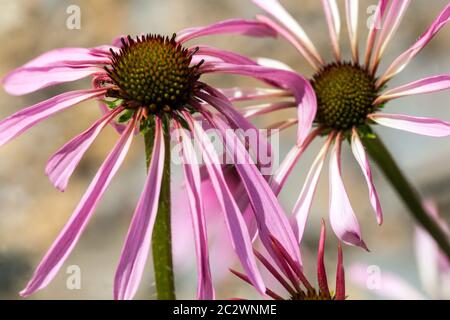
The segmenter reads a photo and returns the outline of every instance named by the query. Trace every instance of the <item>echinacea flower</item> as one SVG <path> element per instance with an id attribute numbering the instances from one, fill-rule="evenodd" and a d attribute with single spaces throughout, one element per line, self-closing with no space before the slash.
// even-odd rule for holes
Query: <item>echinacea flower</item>
<path id="1" fill-rule="evenodd" d="M 432 237 L 421 227 L 417 225 L 414 237 L 414 243 L 416 263 L 422 286 L 422 291 L 407 280 L 402 275 L 379 268 L 374 269 L 373 267 L 360 263 L 354 263 L 349 267 L 350 273 L 349 281 L 361 288 L 369 291 L 382 298 L 401 300 L 447 299 L 450 299 L 450 261 L 440 249 Z M 450 236 L 450 229 L 446 223 L 439 214 L 436 204 L 432 200 L 427 200 L 424 205 L 430 215 L 441 227 L 445 232 L 447 236 Z"/>
<path id="2" fill-rule="evenodd" d="M 431 25 L 413 45 L 396 59 L 385 72 L 378 76 L 377 72 L 380 60 L 399 25 L 406 10 L 410 4 L 410 0 L 380 0 L 373 24 L 369 30 L 365 58 L 360 60 L 358 42 L 358 1 L 350 0 L 345 1 L 348 31 L 351 45 L 352 61 L 344 61 L 339 42 L 341 27 L 341 21 L 336 0 L 322 0 L 323 7 L 329 31 L 334 60 L 329 62 L 324 61 L 303 29 L 277 0 L 252 0 L 271 17 L 259 15 L 256 19 L 269 25 L 297 49 L 300 54 L 306 59 L 316 72 L 310 80 L 317 98 L 317 107 L 314 116 L 314 130 L 310 132 L 299 131 L 297 144 L 293 147 L 273 177 L 272 186 L 277 195 L 302 154 L 312 141 L 321 136 L 325 138 L 325 144 L 314 161 L 293 211 L 298 229 L 299 241 L 302 238 L 316 188 L 327 154 L 331 151 L 329 182 L 329 193 L 330 221 L 332 228 L 340 240 L 347 244 L 367 248 L 362 238 L 360 227 L 346 192 L 341 173 L 341 152 L 343 140 L 348 140 L 354 155 L 363 173 L 368 185 L 370 202 L 376 214 L 377 223 L 381 224 L 383 220 L 381 205 L 374 184 L 364 141 L 377 138 L 372 131 L 373 125 L 377 124 L 418 134 L 435 137 L 446 137 L 450 135 L 450 123 L 437 119 L 383 113 L 383 108 L 388 101 L 408 96 L 436 92 L 450 88 L 450 74 L 445 74 L 424 78 L 393 89 L 385 89 L 387 82 L 404 69 L 408 64 L 433 38 L 446 24 L 450 19 L 450 5 L 446 6 Z M 258 109 L 261 114 L 293 106 L 279 102 Z M 299 129 L 305 122 L 306 116 L 299 111 Z M 290 68 L 279 62 L 268 61 L 274 65 Z M 414 205 L 420 206 L 420 201 L 415 201 Z"/>
<path id="3" fill-rule="evenodd" d="M 149 252 L 164 170 L 171 136 L 182 145 L 182 157 L 195 241 L 198 266 L 198 299 L 212 299 L 214 295 L 208 258 L 208 245 L 203 197 L 200 186 L 201 181 L 199 167 L 191 141 L 192 137 L 200 148 L 205 165 L 223 212 L 232 245 L 251 282 L 259 291 L 264 292 L 265 288 L 253 256 L 251 239 L 241 211 L 226 182 L 218 156 L 207 136 L 202 121 L 206 121 L 224 135 L 227 129 L 257 129 L 235 110 L 229 100 L 217 90 L 200 81 L 201 74 L 214 72 L 240 74 L 275 83 L 282 88 L 294 91 L 301 106 L 304 102 L 303 93 L 310 88 L 310 84 L 294 73 L 265 68 L 238 54 L 205 46 L 184 47 L 186 42 L 198 37 L 216 34 L 233 33 L 254 36 L 275 36 L 274 31 L 263 23 L 238 19 L 224 21 L 204 27 L 186 29 L 171 37 L 152 35 L 118 38 L 114 44 L 92 48 L 66 48 L 49 51 L 7 75 L 3 81 L 6 91 L 15 95 L 22 95 L 56 84 L 92 77 L 93 88 L 65 93 L 20 111 L 0 122 L 0 145 L 5 144 L 31 127 L 59 112 L 70 108 L 83 101 L 95 99 L 101 100 L 104 115 L 84 132 L 66 144 L 50 158 L 45 172 L 58 190 L 64 191 L 71 176 L 84 154 L 102 130 L 109 124 L 113 124 L 122 135 L 98 171 L 70 219 L 38 266 L 32 278 L 20 295 L 28 296 L 48 285 L 55 276 L 73 249 L 87 225 L 98 203 L 123 161 L 132 142 L 135 132 L 151 132 L 153 139 L 147 143 L 153 146 L 146 181 L 131 223 L 115 276 L 114 299 L 131 299 L 136 293 Z M 289 229 L 289 223 L 275 197 L 254 163 L 247 160 L 235 165 L 254 210 L 262 239 L 269 244 L 268 231 L 282 243 L 291 243 L 295 236 Z M 226 148 L 235 158 L 246 159 L 247 150 L 231 131 L 235 143 L 226 143 Z M 296 263 L 301 263 L 299 249 L 295 246 L 285 246 Z M 261 137 L 260 145 L 266 147 Z M 297 86 L 304 80 L 305 86 Z"/>
<path id="4" fill-rule="evenodd" d="M 267 287 L 266 295 L 276 300 L 346 300 L 345 287 L 345 276 L 343 262 L 343 254 L 341 244 L 338 244 L 338 258 L 336 274 L 336 284 L 334 292 L 330 290 L 326 269 L 324 263 L 325 246 L 326 236 L 326 229 L 324 221 L 322 221 L 319 244 L 317 256 L 317 277 L 318 289 L 314 287 L 304 274 L 302 266 L 295 262 L 288 252 L 284 250 L 282 245 L 274 238 L 273 247 L 279 256 L 279 260 L 283 262 L 282 269 L 272 263 L 259 252 L 255 250 L 255 255 L 261 263 L 273 277 L 286 291 L 288 298 L 282 298 L 287 295 L 277 293 Z M 244 274 L 234 270 L 230 271 L 237 276 L 251 285 L 250 279 Z"/>

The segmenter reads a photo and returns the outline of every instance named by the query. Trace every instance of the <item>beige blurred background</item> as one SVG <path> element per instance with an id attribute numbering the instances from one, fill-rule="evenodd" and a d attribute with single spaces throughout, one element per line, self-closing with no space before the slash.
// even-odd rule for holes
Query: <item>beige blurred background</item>
<path id="1" fill-rule="evenodd" d="M 100 115 L 96 103 L 88 102 L 54 117 L 32 129 L 0 150 L 0 299 L 19 299 L 18 293 L 25 285 L 37 264 L 69 217 L 101 162 L 112 147 L 117 135 L 112 129 L 107 129 L 88 152 L 75 173 L 66 192 L 62 194 L 52 187 L 44 173 L 45 161 L 64 143 L 88 127 Z M 171 34 L 182 28 L 208 24 L 218 20 L 239 17 L 250 18 L 261 11 L 246 0 L 132 0 L 128 1 L 110 0 L 83 1 L 67 0 L 2 0 L 0 14 L 0 76 L 4 75 L 39 54 L 57 47 L 89 47 L 109 43 L 116 35 L 147 33 Z M 112 295 L 113 277 L 126 231 L 145 176 L 142 141 L 137 138 L 130 154 L 102 201 L 81 240 L 53 282 L 45 289 L 34 295 L 32 299 L 110 299 Z M 349 246 L 345 248 L 345 263 L 362 262 L 380 266 L 381 270 L 393 270 L 415 286 L 420 287 L 412 243 L 414 223 L 388 183 L 376 169 L 375 178 L 384 209 L 385 221 L 383 227 L 378 227 L 368 201 L 367 188 L 355 161 L 346 146 L 343 160 L 346 185 L 371 254 Z M 378 130 L 408 176 L 425 196 L 433 198 L 439 203 L 442 214 L 448 217 L 450 210 L 450 139 L 431 139 L 388 129 Z M 229 50 L 234 50 L 252 57 L 262 56 L 279 59 L 307 76 L 311 76 L 311 70 L 300 56 L 283 40 L 251 40 L 242 36 L 208 37 L 202 41 Z M 399 31 L 389 47 L 382 68 L 416 40 L 448 1 L 442 0 L 423 1 L 413 0 Z M 450 32 L 447 27 L 391 85 L 397 85 L 426 76 L 448 72 L 450 68 L 449 46 Z M 317 0 L 285 0 L 281 1 L 304 27 L 324 57 L 332 58 L 323 12 Z M 410 98 L 388 104 L 388 112 L 434 117 L 450 120 L 450 92 Z M 0 117 L 4 118 L 13 112 L 62 92 L 89 86 L 89 81 L 80 81 L 44 90 L 22 97 L 12 97 L 0 90 Z M 316 250 L 320 218 L 327 216 L 328 196 L 327 169 L 324 170 L 313 207 L 306 242 L 311 252 Z M 221 272 L 215 272 L 219 298 L 237 297 L 257 297 L 252 290 L 224 272 L 235 263 L 231 256 L 218 262 Z M 297 198 L 307 171 L 321 144 L 316 142 L 300 163 L 281 196 L 282 204 L 289 213 Z M 189 251 L 179 260 L 177 283 L 180 298 L 195 298 L 195 268 L 193 262 L 194 251 Z M 81 8 L 81 30 L 71 30 L 66 27 L 67 9 L 72 4 Z M 66 287 L 68 266 L 79 266 L 81 273 L 81 290 L 70 290 Z M 155 298 L 150 262 L 137 298 Z M 251 85 L 255 82 L 228 76 L 210 76 L 208 80 L 220 86 Z M 329 232 L 328 267 L 331 279 L 335 272 L 336 244 L 334 236 Z M 361 1 L 360 32 L 365 37 L 368 6 L 377 3 L 373 1 Z M 294 142 L 295 130 L 291 129 L 281 135 L 282 157 Z M 349 285 L 349 298 L 354 299 L 376 297 L 369 292 Z M 190 225 L 188 221 L 177 229 L 177 237 L 189 239 Z M 315 267 L 315 259 L 312 255 L 306 262 L 310 271 Z M 260 126 L 276 120 L 277 115 L 259 121 Z M 345 25 L 342 38 L 348 48 Z M 176 212 L 178 219 L 184 219 L 186 213 Z M 212 252 L 213 258 L 220 258 L 222 252 Z M 174 184 L 180 182 L 175 171 Z"/>

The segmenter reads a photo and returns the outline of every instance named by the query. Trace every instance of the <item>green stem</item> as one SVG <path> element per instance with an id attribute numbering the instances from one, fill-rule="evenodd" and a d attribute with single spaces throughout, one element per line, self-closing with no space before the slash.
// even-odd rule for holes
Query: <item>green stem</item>
<path id="1" fill-rule="evenodd" d="M 387 178 L 398 193 L 416 220 L 434 239 L 446 255 L 450 258 L 450 244 L 448 238 L 438 225 L 425 210 L 422 204 L 421 197 L 417 191 L 409 182 L 383 143 L 379 138 L 367 137 L 363 138 L 363 142 L 369 154 L 382 170 Z"/>
<path id="2" fill-rule="evenodd" d="M 170 135 L 167 131 L 167 126 L 165 126 L 164 134 L 165 154 L 164 169 L 160 194 L 158 212 L 153 230 L 152 241 L 152 247 L 157 300 L 176 300 L 175 292 L 174 277 L 172 257 L 171 234 L 171 204 L 170 181 L 171 170 L 170 165 L 171 160 L 170 155 Z M 148 130 L 144 135 L 146 153 L 147 169 L 150 163 L 153 147 L 154 130 Z"/>

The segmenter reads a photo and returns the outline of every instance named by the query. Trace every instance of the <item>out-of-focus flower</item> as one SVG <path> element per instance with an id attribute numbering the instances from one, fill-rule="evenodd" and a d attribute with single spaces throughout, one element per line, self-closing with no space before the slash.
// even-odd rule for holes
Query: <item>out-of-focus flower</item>
<path id="1" fill-rule="evenodd" d="M 415 245 L 416 261 L 423 290 L 417 289 L 400 275 L 392 272 L 381 271 L 381 274 L 375 274 L 370 273 L 370 266 L 362 264 L 354 264 L 349 267 L 350 275 L 348 280 L 362 288 L 370 288 L 372 293 L 384 298 L 403 300 L 430 299 L 450 299 L 450 262 L 427 232 L 420 227 L 416 227 L 414 241 Z M 439 215 L 436 204 L 431 201 L 427 201 L 424 205 L 430 215 L 446 233 L 450 238 L 450 230 L 447 224 Z M 367 285 L 370 280 L 370 286 Z M 375 276 L 377 278 L 371 279 Z M 380 283 L 374 283 L 375 281 Z"/>
<path id="2" fill-rule="evenodd" d="M 209 264 L 207 238 L 200 170 L 191 139 L 200 147 L 206 170 L 210 178 L 227 224 L 231 243 L 252 284 L 263 293 L 265 288 L 253 255 L 251 239 L 240 208 L 226 181 L 217 155 L 201 121 L 218 130 L 222 136 L 234 141 L 224 140 L 227 151 L 242 162 L 235 166 L 253 208 L 263 241 L 266 245 L 272 241 L 268 237 L 269 232 L 282 243 L 291 243 L 295 236 L 288 228 L 289 223 L 265 179 L 261 176 L 256 165 L 248 160 L 248 151 L 234 133 L 235 129 L 259 131 L 234 108 L 230 101 L 216 89 L 199 80 L 202 75 L 208 73 L 228 73 L 244 75 L 275 84 L 278 88 L 292 91 L 301 109 L 310 110 L 306 103 L 310 97 L 306 92 L 313 92 L 309 82 L 294 73 L 260 66 L 256 62 L 235 53 L 205 46 L 183 47 L 187 41 L 203 36 L 230 33 L 258 36 L 275 36 L 275 32 L 264 23 L 238 19 L 229 20 L 204 27 L 186 29 L 171 37 L 151 35 L 120 37 L 111 45 L 89 48 L 66 48 L 49 51 L 10 73 L 2 80 L 6 91 L 15 95 L 22 95 L 56 84 L 92 77 L 93 88 L 65 93 L 20 111 L 0 122 L 0 145 L 5 144 L 31 127 L 53 115 L 86 100 L 101 99 L 104 115 L 88 129 L 61 148 L 48 162 L 46 173 L 54 185 L 62 192 L 66 188 L 70 177 L 84 154 L 102 130 L 111 122 L 122 135 L 99 170 L 72 216 L 37 268 L 31 280 L 20 295 L 27 296 L 47 286 L 57 273 L 79 239 L 108 185 L 122 163 L 133 139 L 134 132 L 152 133 L 152 141 L 145 142 L 153 145 L 148 175 L 123 248 L 115 278 L 114 297 L 120 299 L 131 299 L 138 288 L 151 243 L 151 236 L 157 210 L 163 174 L 171 135 L 180 143 L 190 212 L 193 224 L 198 266 L 198 297 L 205 300 L 214 297 Z M 286 249 L 297 263 L 301 262 L 299 248 L 287 245 Z M 264 140 L 261 136 L 258 146 L 264 149 Z"/>
<path id="3" fill-rule="evenodd" d="M 208 230 L 208 238 L 209 254 L 211 269 L 211 276 L 216 288 L 221 287 L 230 275 L 228 270 L 232 265 L 236 263 L 236 258 L 232 247 L 229 241 L 224 241 L 223 234 L 226 233 L 226 227 L 223 220 L 223 215 L 219 200 L 216 195 L 210 179 L 204 178 L 201 183 L 201 191 L 203 196 L 204 206 L 207 209 L 205 222 Z M 189 214 L 187 209 L 190 201 L 187 195 L 186 186 L 177 184 L 172 186 L 172 217 L 171 221 L 172 231 L 172 243 L 173 257 L 175 272 L 181 279 L 187 278 L 195 270 L 196 264 L 195 258 L 192 254 L 192 249 L 195 245 L 195 241 L 194 236 L 186 224 L 189 219 Z M 231 174 L 224 174 L 228 185 L 238 203 L 248 205 L 248 199 L 245 195 L 245 191 L 237 173 Z M 243 216 L 248 224 L 249 216 Z M 238 199 L 243 196 L 246 197 L 241 201 Z M 254 227 L 251 235 L 254 233 Z"/>
<path id="4" fill-rule="evenodd" d="M 368 139 L 373 138 L 372 126 L 376 124 L 433 137 L 446 137 L 450 135 L 450 123 L 441 120 L 403 115 L 388 114 L 381 112 L 388 101 L 404 97 L 450 89 L 450 75 L 444 74 L 421 79 L 393 89 L 385 90 L 387 82 L 405 68 L 408 64 L 433 38 L 450 20 L 450 5 L 446 6 L 431 25 L 413 45 L 396 59 L 383 74 L 377 75 L 378 66 L 387 46 L 395 33 L 410 2 L 409 0 L 400 0 L 394 1 L 380 0 L 373 24 L 369 30 L 365 58 L 360 62 L 358 43 L 358 1 L 350 0 L 345 1 L 347 23 L 352 52 L 352 61 L 345 61 L 342 56 L 339 41 L 341 29 L 341 21 L 336 0 L 322 0 L 335 60 L 328 62 L 324 61 L 303 29 L 277 0 L 252 0 L 271 17 L 258 15 L 257 19 L 268 24 L 297 49 L 300 54 L 306 59 L 315 71 L 311 81 L 317 100 L 317 109 L 306 114 L 303 109 L 298 109 L 298 136 L 297 143 L 291 150 L 272 178 L 272 187 L 277 195 L 301 156 L 313 140 L 321 136 L 325 138 L 325 143 L 313 163 L 293 210 L 298 230 L 298 237 L 301 242 L 319 178 L 327 155 L 331 151 L 329 178 L 329 213 L 331 226 L 338 238 L 346 244 L 359 246 L 367 249 L 362 237 L 360 228 L 344 186 L 341 169 L 341 157 L 342 141 L 349 140 L 354 155 L 368 184 L 370 202 L 376 214 L 377 223 L 381 224 L 383 220 L 380 202 L 373 181 L 369 160 L 361 138 Z M 288 103 L 279 102 L 257 108 L 259 115 L 295 106 Z M 276 61 L 264 60 L 264 64 L 292 70 L 290 67 Z M 313 131 L 308 130 L 312 121 L 316 127 Z M 291 119 L 287 119 L 284 124 L 293 123 Z"/>
<path id="5" fill-rule="evenodd" d="M 338 258 L 336 276 L 336 285 L 335 292 L 331 291 L 329 285 L 326 271 L 324 263 L 324 258 L 326 234 L 325 222 L 322 220 L 321 230 L 317 258 L 317 277 L 318 289 L 314 288 L 304 274 L 302 266 L 298 264 L 275 238 L 273 240 L 273 248 L 279 256 L 278 260 L 282 262 L 281 266 L 271 262 L 255 249 L 255 255 L 261 263 L 269 272 L 278 283 L 286 290 L 286 294 L 279 294 L 268 288 L 266 291 L 266 295 L 276 300 L 345 300 L 346 296 L 345 291 L 345 278 L 343 262 L 343 256 L 341 244 L 338 245 Z M 251 282 L 248 276 L 237 271 L 231 270 L 237 276 L 251 285 Z M 282 298 L 286 296 L 287 294 L 288 298 Z"/>

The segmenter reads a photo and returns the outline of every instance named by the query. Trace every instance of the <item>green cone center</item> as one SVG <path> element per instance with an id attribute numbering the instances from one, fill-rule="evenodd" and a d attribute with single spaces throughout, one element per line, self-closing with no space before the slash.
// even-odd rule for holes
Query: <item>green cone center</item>
<path id="1" fill-rule="evenodd" d="M 377 96 L 377 92 L 375 84 L 375 79 L 364 69 L 359 66 L 348 63 L 334 63 L 326 66 L 316 74 L 313 77 L 311 82 L 315 91 L 318 102 L 318 108 L 315 121 L 326 128 L 337 130 L 347 130 L 365 123 L 368 115 L 376 110 L 373 104 Z"/>
<path id="2" fill-rule="evenodd" d="M 122 39 L 122 47 L 119 53 L 113 53 L 112 64 L 106 69 L 116 87 L 108 92 L 109 96 L 123 99 L 127 108 L 148 107 L 151 112 L 165 111 L 182 108 L 192 98 L 197 81 L 199 77 L 198 66 L 191 66 L 192 54 L 175 41 L 175 35 L 172 38 L 150 35 L 133 38 Z"/>

